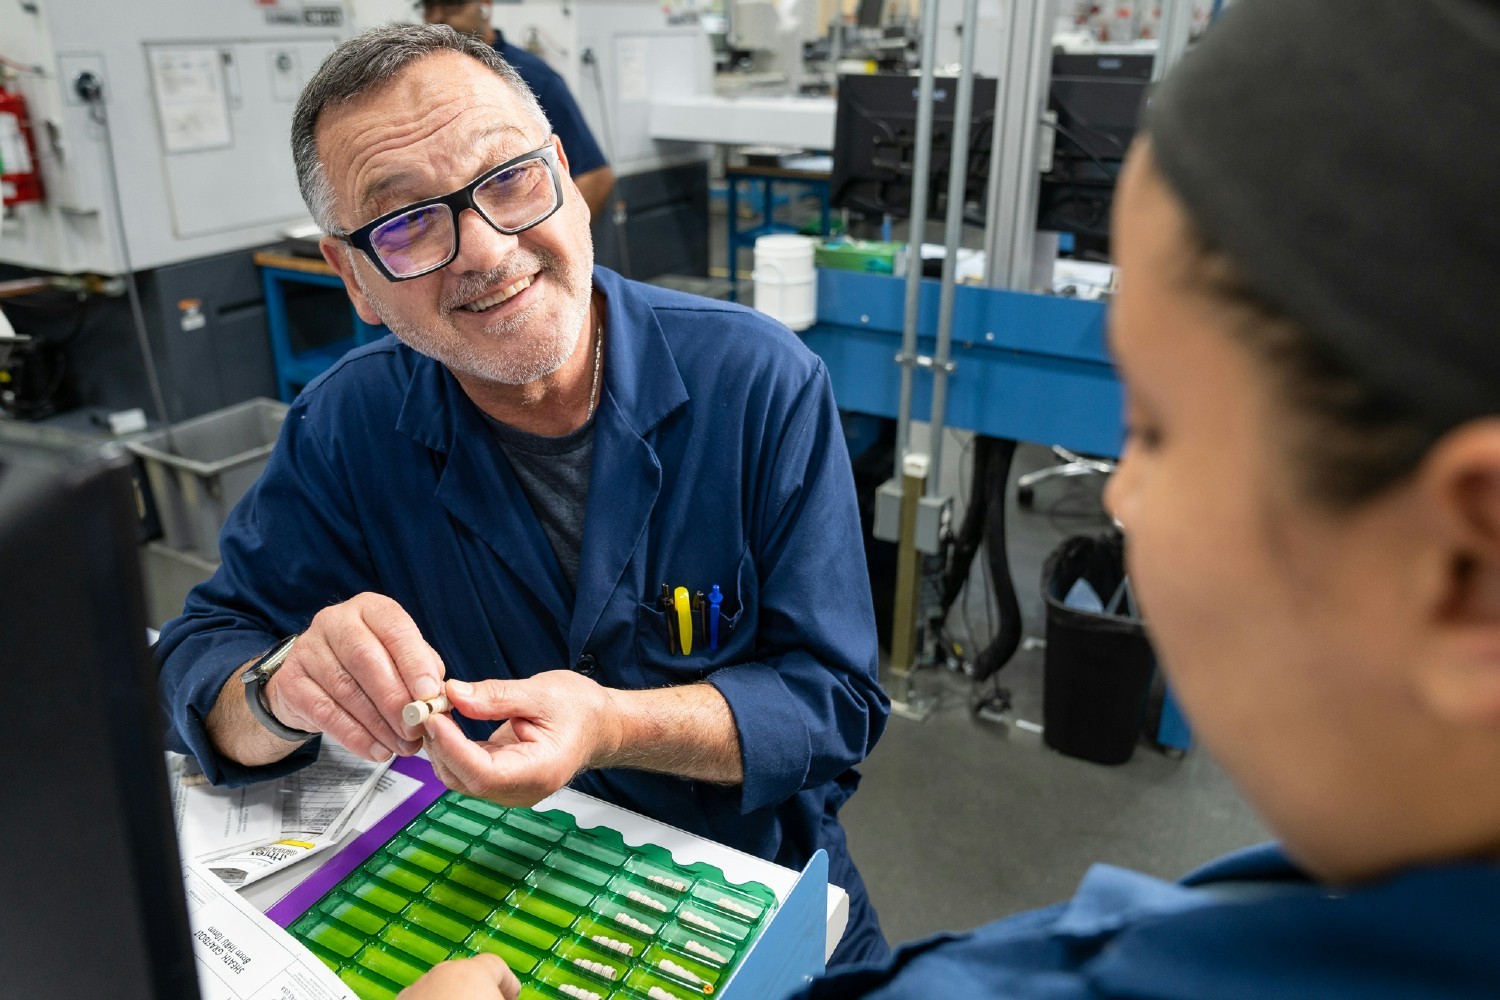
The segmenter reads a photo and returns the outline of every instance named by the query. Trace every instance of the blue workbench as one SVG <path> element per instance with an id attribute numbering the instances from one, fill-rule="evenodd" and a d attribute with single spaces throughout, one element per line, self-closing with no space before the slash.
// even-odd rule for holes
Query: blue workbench
<path id="1" fill-rule="evenodd" d="M 1063 446 L 1092 454 L 1118 455 L 1123 439 L 1121 389 L 1106 347 L 1106 312 L 1102 303 L 961 285 L 956 290 L 951 356 L 955 366 L 949 382 L 946 424 L 991 436 Z M 905 278 L 819 268 L 816 323 L 801 337 L 827 363 L 840 409 L 893 418 L 898 415 L 900 370 L 894 359 L 901 349 L 905 294 Z M 918 353 L 934 354 L 940 286 L 936 280 L 922 281 Z M 913 417 L 924 420 L 931 411 L 931 370 L 919 370 L 914 383 Z"/>

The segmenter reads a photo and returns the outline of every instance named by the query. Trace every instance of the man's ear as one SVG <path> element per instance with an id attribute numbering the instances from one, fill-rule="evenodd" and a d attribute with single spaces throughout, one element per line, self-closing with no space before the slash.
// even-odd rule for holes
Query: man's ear
<path id="1" fill-rule="evenodd" d="M 383 321 L 363 292 L 354 274 L 355 262 L 353 256 L 355 251 L 347 244 L 326 235 L 319 240 L 319 248 L 326 262 L 343 281 L 347 292 L 358 314 L 363 321 L 372 325 L 381 325 Z"/>
<path id="2" fill-rule="evenodd" d="M 1420 667 L 1417 690 L 1431 712 L 1456 724 L 1500 728 L 1500 419 L 1474 420 L 1447 434 L 1430 451 L 1417 472 L 1424 509 L 1430 513 L 1441 568 L 1436 599 L 1429 604 L 1433 640 Z"/>

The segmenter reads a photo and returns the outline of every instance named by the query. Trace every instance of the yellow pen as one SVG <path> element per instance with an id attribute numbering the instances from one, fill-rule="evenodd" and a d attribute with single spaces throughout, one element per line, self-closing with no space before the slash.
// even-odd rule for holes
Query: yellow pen
<path id="1" fill-rule="evenodd" d="M 693 628 L 691 604 L 688 589 L 678 586 L 674 592 L 674 601 L 678 622 L 682 653 L 690 656 L 693 640 Z"/>

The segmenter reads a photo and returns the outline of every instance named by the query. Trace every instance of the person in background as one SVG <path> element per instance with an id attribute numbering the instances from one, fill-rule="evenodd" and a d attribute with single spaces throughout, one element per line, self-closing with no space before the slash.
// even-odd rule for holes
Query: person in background
<path id="1" fill-rule="evenodd" d="M 598 219 L 607 206 L 616 178 L 565 80 L 540 57 L 524 48 L 510 43 L 500 30 L 490 25 L 491 3 L 487 0 L 419 0 L 419 7 L 425 22 L 446 24 L 493 46 L 531 88 L 540 103 L 572 166 L 573 179 L 589 209 L 591 218 Z"/>
<path id="2" fill-rule="evenodd" d="M 1174 884 L 1101 864 L 1090 870 L 1070 902 L 899 948 L 892 961 L 833 971 L 799 997 L 1241 1000 L 1492 998 L 1500 994 L 1500 473 L 1500 214 L 1494 192 L 1500 184 L 1500 4 L 1483 0 L 1239 0 L 1160 89 L 1120 182 L 1113 229 L 1121 289 L 1110 310 L 1111 344 L 1127 391 L 1128 444 L 1105 500 L 1126 531 L 1129 570 L 1163 666 L 1200 737 L 1276 833 L 1280 843 L 1233 854 Z M 512 997 L 517 988 L 488 958 L 421 979 L 405 999 Z"/>
<path id="3" fill-rule="evenodd" d="M 887 950 L 837 817 L 887 720 L 890 704 L 876 681 L 877 641 L 852 472 L 826 367 L 786 328 L 755 311 L 628 281 L 593 262 L 587 210 L 570 176 L 570 160 L 528 87 L 492 47 L 443 25 L 387 25 L 341 43 L 308 82 L 293 113 L 292 148 L 304 199 L 326 234 L 320 246 L 364 320 L 387 325 L 394 335 L 349 353 L 306 387 L 292 405 L 264 474 L 229 516 L 220 538 L 221 566 L 163 629 L 156 650 L 172 748 L 195 755 L 211 782 L 237 784 L 281 775 L 315 759 L 321 733 L 372 761 L 425 750 L 449 787 L 508 805 L 532 805 L 564 785 L 782 865 L 800 868 L 821 848 L 830 856 L 830 879 L 850 892 L 850 922 L 833 961 L 871 960 Z M 661 590 L 722 600 L 688 608 L 696 637 L 671 631 Z M 402 718 L 406 703 L 445 694 L 455 710 L 413 726 Z"/>

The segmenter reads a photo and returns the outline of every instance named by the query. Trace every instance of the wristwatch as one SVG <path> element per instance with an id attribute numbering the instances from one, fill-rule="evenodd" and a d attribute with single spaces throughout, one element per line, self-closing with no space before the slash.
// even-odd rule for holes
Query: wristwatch
<path id="1" fill-rule="evenodd" d="M 241 679 L 244 683 L 247 703 L 251 712 L 261 725 L 278 737 L 289 742 L 302 742 L 320 734 L 286 726 L 277 719 L 271 711 L 266 696 L 265 688 L 270 679 L 285 662 L 298 635 L 294 634 L 282 640 L 242 673 Z"/>

